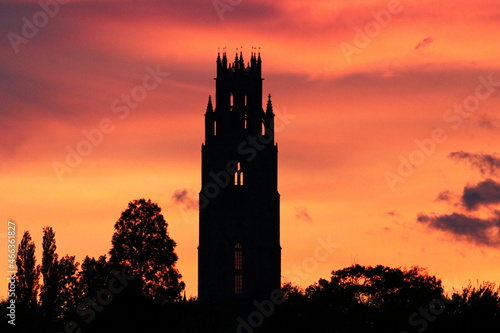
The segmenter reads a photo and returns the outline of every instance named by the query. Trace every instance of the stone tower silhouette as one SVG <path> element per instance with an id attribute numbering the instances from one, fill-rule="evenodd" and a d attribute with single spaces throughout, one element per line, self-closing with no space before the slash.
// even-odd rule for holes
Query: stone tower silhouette
<path id="1" fill-rule="evenodd" d="M 279 194 L 277 187 L 277 145 L 274 141 L 274 113 L 269 94 L 266 111 L 262 107 L 261 55 L 252 52 L 250 61 L 245 68 L 242 53 L 236 54 L 234 62 L 229 64 L 224 51 L 222 59 L 219 52 L 217 59 L 215 110 L 210 95 L 205 115 L 205 142 L 202 146 L 202 187 L 199 198 L 199 206 L 198 289 L 199 299 L 207 301 L 230 300 L 250 300 L 262 297 L 269 297 L 270 291 L 280 288 L 281 263 Z"/>

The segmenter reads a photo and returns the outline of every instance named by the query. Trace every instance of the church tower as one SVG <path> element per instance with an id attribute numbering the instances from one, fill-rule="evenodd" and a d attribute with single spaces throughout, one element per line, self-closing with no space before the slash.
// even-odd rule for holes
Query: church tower
<path id="1" fill-rule="evenodd" d="M 262 83 L 260 54 L 252 52 L 250 62 L 245 65 L 242 53 L 236 54 L 234 63 L 228 63 L 225 51 L 222 57 L 218 54 L 215 101 L 215 108 L 210 97 L 205 115 L 205 142 L 202 146 L 202 186 L 199 196 L 199 206 L 198 289 L 199 299 L 204 301 L 235 300 L 249 301 L 263 297 L 268 298 L 272 290 L 280 288 L 280 268 L 281 264 L 279 195 L 277 187 L 277 145 L 274 140 L 274 115 L 270 94 L 265 111 L 262 106 Z"/>

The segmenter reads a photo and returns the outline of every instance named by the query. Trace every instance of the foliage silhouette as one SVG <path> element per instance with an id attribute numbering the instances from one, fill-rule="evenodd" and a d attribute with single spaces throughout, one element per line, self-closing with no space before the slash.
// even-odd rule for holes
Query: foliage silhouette
<path id="1" fill-rule="evenodd" d="M 64 316 L 68 316 L 68 314 L 74 310 L 77 304 L 78 292 L 78 284 L 77 275 L 79 263 L 75 262 L 75 256 L 69 256 L 67 255 L 61 258 L 57 264 L 57 272 L 58 298 L 62 298 L 61 305 L 61 311 Z"/>
<path id="2" fill-rule="evenodd" d="M 474 287 L 469 281 L 469 285 L 465 287 L 460 291 L 456 291 L 453 296 L 455 300 L 450 306 L 446 314 L 451 319 L 449 325 L 446 329 L 458 331 L 462 330 L 472 332 L 500 332 L 500 287 L 496 288 L 494 283 L 484 282 L 475 286 Z"/>
<path id="3" fill-rule="evenodd" d="M 263 320 L 262 324 L 250 327 L 252 333 L 263 332 L 313 333 L 334 332 L 385 332 L 431 333 L 454 332 L 479 332 L 494 333 L 499 331 L 500 301 L 500 289 L 489 283 L 467 287 L 456 291 L 451 299 L 445 297 L 440 281 L 420 267 L 404 269 L 381 266 L 372 267 L 356 265 L 332 272 L 330 280 L 322 279 L 304 290 L 289 283 L 284 284 L 282 290 L 287 302 L 276 306 L 266 315 L 262 314 Z M 164 331 L 180 333 L 202 332 L 251 332 L 240 325 L 242 321 L 248 322 L 249 315 L 258 311 L 254 304 L 219 304 L 215 306 L 194 300 L 162 303 L 147 297 L 141 297 L 138 302 L 131 302 L 126 287 L 123 292 L 114 296 L 113 301 L 89 325 L 81 324 L 82 332 L 151 332 Z M 102 256 L 97 260 L 86 257 L 79 274 L 80 287 L 90 293 L 102 284 L 107 260 Z M 434 316 L 423 326 L 409 325 L 410 315 L 430 306 L 435 299 L 447 300 L 441 314 Z M 37 326 L 36 318 L 23 318 L 25 326 L 21 332 L 55 332 L 49 328 Z M 93 276 L 88 274 L 95 268 L 101 271 Z M 91 281 L 95 287 L 86 286 L 83 281 Z M 60 321 L 57 332 L 64 331 Z M 62 323 L 75 319 L 69 316 Z M 266 300 L 257 300 L 262 304 Z"/>
<path id="4" fill-rule="evenodd" d="M 496 333 L 500 331 L 500 288 L 486 282 L 454 291 L 451 297 L 445 296 L 441 281 L 420 267 L 404 268 L 393 268 L 380 265 L 372 267 L 356 265 L 332 271 L 330 279 L 321 279 L 304 289 L 285 282 L 281 289 L 287 301 L 269 308 L 270 301 L 262 298 L 251 303 L 221 303 L 214 305 L 192 299 L 181 301 L 181 293 L 184 288 L 180 273 L 175 267 L 177 256 L 174 251 L 176 244 L 167 234 L 167 225 L 157 204 L 142 199 L 131 202 L 116 223 L 110 261 L 103 255 L 97 259 L 86 256 L 80 268 L 74 256 L 66 255 L 59 260 L 56 251 L 55 233 L 50 226 L 43 229 L 42 264 L 36 267 L 35 244 L 26 230 L 19 245 L 16 261 L 18 266 L 17 287 L 16 330 L 20 332 L 62 332 L 68 322 L 75 321 L 84 332 L 150 332 L 163 331 L 183 333 L 198 332 L 289 332 L 353 332 L 406 332 L 410 333 L 475 332 Z M 132 281 L 143 281 L 135 289 L 130 286 L 113 295 L 113 301 L 106 305 L 90 323 L 75 311 L 84 299 L 95 298 L 109 287 L 109 282 L 122 268 L 140 278 Z M 38 276 L 41 272 L 43 279 L 40 289 L 41 305 L 37 305 Z M 262 322 L 255 324 L 257 316 L 262 316 Z M 3 328 L 12 328 L 4 319 Z M 3 301 L 0 305 L 6 307 L 9 301 Z M 94 306 L 87 302 L 86 310 Z"/>
<path id="5" fill-rule="evenodd" d="M 40 272 L 36 265 L 35 247 L 35 243 L 33 242 L 29 231 L 25 231 L 18 247 L 16 262 L 17 269 L 16 280 L 16 301 L 27 308 L 31 308 L 33 309 L 37 306 L 38 300 L 37 300 L 39 285 L 39 280 Z"/>
<path id="6" fill-rule="evenodd" d="M 54 321 L 61 317 L 62 299 L 58 297 L 59 291 L 60 290 L 58 274 L 58 255 L 56 251 L 55 234 L 52 228 L 48 226 L 43 228 L 42 257 L 42 263 L 40 267 L 40 271 L 43 278 L 43 284 L 41 287 L 40 297 L 41 305 L 44 316 L 47 320 Z"/>
<path id="7" fill-rule="evenodd" d="M 122 213 L 120 218 L 115 224 L 115 232 L 112 238 L 112 248 L 110 252 L 110 262 L 112 267 L 126 267 L 129 273 L 138 277 L 140 294 L 149 299 L 161 302 L 180 300 L 182 291 L 186 285 L 180 281 L 182 277 L 175 265 L 178 258 L 174 250 L 176 244 L 174 240 L 169 237 L 167 230 L 168 225 L 165 221 L 159 206 L 150 200 L 140 199 L 129 202 L 128 208 Z"/>
<path id="8" fill-rule="evenodd" d="M 428 275 L 424 269 L 416 267 L 409 270 L 378 265 L 374 267 L 354 265 L 343 269 L 333 271 L 330 280 L 321 279 L 316 283 L 306 288 L 303 299 L 297 295 L 297 290 L 288 295 L 289 302 L 282 308 L 295 313 L 291 318 L 307 318 L 317 326 L 328 328 L 334 327 L 338 330 L 352 332 L 389 332 L 404 329 L 407 325 L 410 314 L 421 306 L 426 306 L 431 300 L 441 297 L 443 290 L 440 280 Z M 290 325 L 290 330 L 295 331 L 296 326 L 306 328 L 307 323 L 294 319 Z"/>
<path id="9" fill-rule="evenodd" d="M 35 244 L 31 237 L 29 231 L 25 231 L 18 247 L 16 259 L 17 270 L 16 277 L 16 288 L 15 292 L 16 308 L 16 329 L 19 331 L 33 331 L 29 328 L 41 326 L 41 314 L 38 302 L 38 294 L 40 287 L 40 269 L 36 266 Z"/>
<path id="10" fill-rule="evenodd" d="M 81 269 L 78 273 L 78 291 L 81 298 L 92 297 L 96 295 L 100 290 L 106 286 L 106 284 L 109 280 L 111 273 L 110 274 L 111 269 L 105 255 L 101 255 L 97 260 L 88 256 L 86 256 L 81 265 Z"/>

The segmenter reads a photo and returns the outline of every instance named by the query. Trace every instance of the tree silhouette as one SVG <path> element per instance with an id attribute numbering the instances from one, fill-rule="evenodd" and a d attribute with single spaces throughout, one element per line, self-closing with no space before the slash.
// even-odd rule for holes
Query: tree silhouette
<path id="1" fill-rule="evenodd" d="M 94 297 L 101 289 L 105 287 L 110 277 L 110 268 L 105 255 L 101 255 L 97 260 L 88 256 L 86 256 L 81 265 L 81 269 L 78 274 L 78 278 L 79 292 L 82 298 L 87 297 Z"/>
<path id="2" fill-rule="evenodd" d="M 42 257 L 42 265 L 39 267 L 43 278 L 43 284 L 41 288 L 40 298 L 44 316 L 50 320 L 55 320 L 61 315 L 60 311 L 62 299 L 58 297 L 59 289 L 58 264 L 58 256 L 56 252 L 55 234 L 52 228 L 48 226 L 43 228 Z"/>
<path id="3" fill-rule="evenodd" d="M 284 282 L 281 288 L 283 295 L 289 302 L 303 302 L 305 297 L 303 291 L 300 287 L 294 285 L 290 282 Z"/>
<path id="4" fill-rule="evenodd" d="M 65 255 L 57 264 L 57 294 L 61 301 L 61 311 L 66 314 L 75 309 L 76 305 L 78 287 L 77 280 L 77 274 L 79 263 L 75 262 L 75 256 L 71 256 Z"/>
<path id="5" fill-rule="evenodd" d="M 122 213 L 120 218 L 115 224 L 115 232 L 112 239 L 112 248 L 109 253 L 112 266 L 116 268 L 126 267 L 132 275 L 138 276 L 141 293 L 145 297 L 162 302 L 175 300 L 179 300 L 185 285 L 180 280 L 182 276 L 174 266 L 178 258 L 174 250 L 176 243 L 168 236 L 167 226 L 159 206 L 150 200 L 140 199 L 129 202 L 128 208 Z"/>
<path id="6" fill-rule="evenodd" d="M 19 245 L 16 260 L 17 269 L 16 280 L 16 294 L 17 302 L 28 308 L 34 308 L 37 304 L 37 298 L 39 286 L 39 278 L 40 272 L 36 265 L 35 247 L 35 243 L 33 242 L 29 231 L 25 231 Z"/>
<path id="7" fill-rule="evenodd" d="M 474 287 L 469 281 L 469 285 L 464 287 L 461 291 L 456 291 L 453 296 L 454 302 L 450 304 L 448 314 L 453 318 L 450 321 L 450 331 L 457 331 L 462 330 L 470 332 L 472 331 L 479 332 L 500 332 L 500 287 L 496 287 L 494 283 L 484 282 L 475 286 Z"/>
<path id="8" fill-rule="evenodd" d="M 424 304 L 430 299 L 440 297 L 443 291 L 440 280 L 433 276 L 429 276 L 423 268 L 415 267 L 409 270 L 397 268 L 392 268 L 380 265 L 374 267 L 368 266 L 353 265 L 353 266 L 332 272 L 331 280 L 329 281 L 322 279 L 317 283 L 307 288 L 306 293 L 311 298 L 324 296 L 332 293 L 347 294 L 354 299 L 357 303 L 372 307 L 379 308 L 386 307 L 390 304 L 398 306 L 405 303 Z"/>
<path id="9" fill-rule="evenodd" d="M 356 327 L 360 330 L 375 331 L 380 328 L 390 331 L 407 326 L 409 315 L 421 307 L 427 307 L 429 302 L 442 296 L 443 290 L 440 280 L 428 275 L 424 269 L 416 267 L 409 270 L 398 268 L 392 268 L 380 265 L 374 267 L 368 266 L 353 265 L 344 269 L 333 271 L 330 281 L 322 279 L 307 288 L 305 294 L 312 302 L 317 312 L 311 316 L 318 315 L 318 321 L 323 321 L 324 325 L 331 325 L 343 322 L 346 328 Z M 364 318 L 361 323 L 358 318 Z"/>

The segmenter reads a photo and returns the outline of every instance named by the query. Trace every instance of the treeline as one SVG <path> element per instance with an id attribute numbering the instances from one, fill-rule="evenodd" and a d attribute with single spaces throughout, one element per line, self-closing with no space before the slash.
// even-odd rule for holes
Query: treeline
<path id="1" fill-rule="evenodd" d="M 246 306 L 220 305 L 216 306 L 196 303 L 179 304 L 178 308 L 184 308 L 181 317 L 182 323 L 174 328 L 167 321 L 159 322 L 154 326 L 158 331 L 171 332 L 203 332 L 252 333 L 256 332 L 277 333 L 441 333 L 449 332 L 458 333 L 500 333 L 500 288 L 489 282 L 472 284 L 448 293 L 444 291 L 442 281 L 431 275 L 422 267 L 402 268 L 393 268 L 379 265 L 374 267 L 354 265 L 333 272 L 329 280 L 321 279 L 316 283 L 304 289 L 286 283 L 282 286 L 283 302 L 270 299 L 257 300 Z"/>
<path id="2" fill-rule="evenodd" d="M 86 257 L 80 265 L 73 256 L 58 257 L 54 230 L 50 226 L 43 229 L 41 264 L 37 264 L 34 243 L 29 232 L 25 232 L 18 246 L 15 298 L 16 314 L 15 327 L 7 323 L 10 317 L 4 318 L 3 326 L 17 332 L 69 332 L 73 333 L 128 332 L 212 332 L 216 333 L 293 332 L 324 333 L 329 332 L 418 333 L 467 332 L 500 333 L 500 288 L 491 283 L 479 283 L 445 293 L 441 281 L 419 266 L 408 269 L 382 266 L 369 267 L 357 265 L 334 271 L 329 280 L 323 279 L 304 289 L 285 283 L 282 287 L 281 296 L 255 300 L 246 304 L 238 303 L 205 304 L 194 299 L 187 300 L 182 297 L 184 286 L 181 275 L 175 266 L 177 259 L 175 251 L 176 243 L 169 237 L 166 223 L 157 204 L 141 199 L 132 201 L 116 223 L 109 254 L 94 258 Z M 10 305 L 8 299 L 1 307 Z"/>
<path id="3" fill-rule="evenodd" d="M 416 266 L 410 269 L 392 268 L 383 266 L 369 267 L 356 265 L 332 272 L 330 280 L 321 279 L 304 290 L 285 284 L 284 291 L 287 301 L 280 308 L 275 322 L 271 323 L 268 332 L 378 332 L 417 333 L 470 332 L 492 333 L 500 331 L 500 288 L 489 282 L 471 284 L 461 289 L 455 289 L 449 293 L 445 293 L 441 280 L 428 274 L 425 269 Z"/>
<path id="4" fill-rule="evenodd" d="M 491 283 L 472 284 L 448 294 L 444 292 L 441 281 L 421 268 L 402 269 L 382 266 L 370 267 L 356 265 L 332 272 L 329 280 L 322 279 L 303 290 L 286 282 L 282 288 L 282 300 L 265 299 L 253 301 L 249 304 L 206 304 L 193 299 L 189 300 L 171 299 L 165 302 L 156 300 L 143 293 L 138 293 L 133 284 L 112 296 L 112 301 L 84 303 L 83 311 L 88 311 L 82 318 L 78 313 L 67 313 L 66 317 L 50 326 L 43 319 L 47 313 L 42 306 L 36 306 L 24 326 L 19 326 L 21 332 L 156 332 L 218 332 L 222 333 L 285 332 L 337 333 L 344 332 L 360 333 L 365 332 L 382 333 L 421 333 L 464 332 L 498 333 L 500 328 L 500 289 Z M 88 269 L 89 274 L 94 271 L 94 277 L 88 276 L 89 281 L 97 281 L 98 271 L 105 272 L 105 257 L 98 260 L 86 260 L 86 264 L 99 269 Z M 96 282 L 92 295 L 106 294 L 100 289 L 107 284 Z M 91 289 L 84 290 L 90 283 L 80 282 L 80 293 L 88 294 Z M 81 274 L 77 274 L 77 281 L 82 281 Z M 73 321 L 77 326 L 68 326 Z"/>
<path id="5" fill-rule="evenodd" d="M 43 228 L 42 253 L 41 264 L 37 264 L 35 253 L 36 246 L 29 232 L 25 231 L 17 249 L 16 263 L 14 311 L 7 310 L 7 314 L 13 312 L 15 316 L 7 316 L 4 322 L 6 326 L 19 332 L 93 332 L 96 324 L 102 324 L 106 317 L 125 303 L 134 304 L 145 301 L 160 305 L 169 302 L 180 301 L 185 286 L 181 275 L 175 266 L 178 258 L 175 252 L 176 242 L 168 236 L 166 223 L 157 204 L 145 199 L 132 201 L 116 223 L 109 256 L 103 255 L 96 259 L 86 256 L 81 264 L 75 261 L 75 256 L 58 257 L 54 230 L 49 226 Z M 4 309 L 8 306 L 12 307 L 11 299 L 1 303 Z"/>

